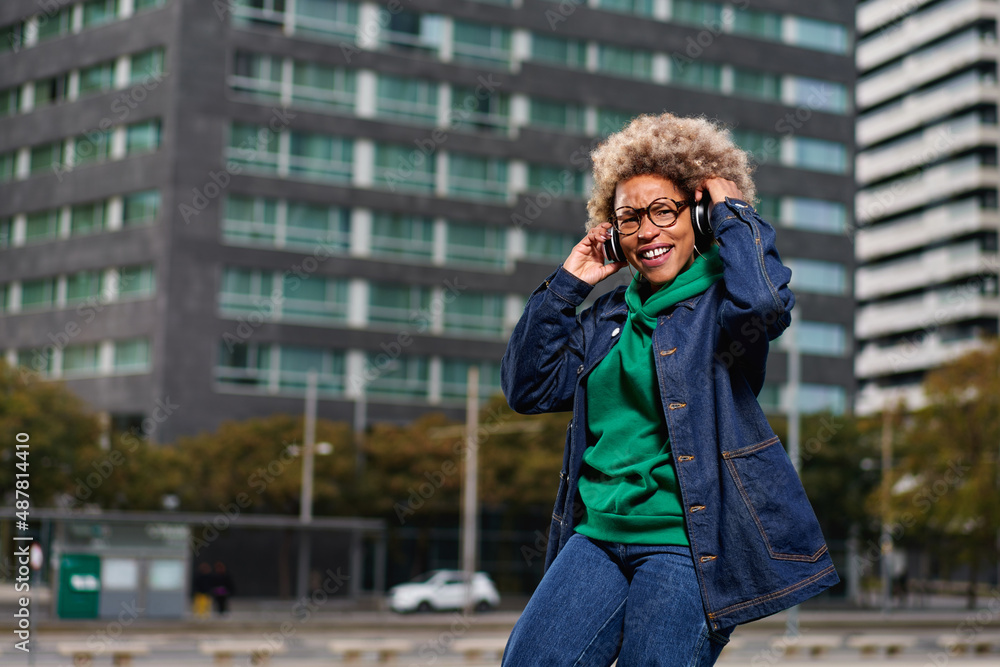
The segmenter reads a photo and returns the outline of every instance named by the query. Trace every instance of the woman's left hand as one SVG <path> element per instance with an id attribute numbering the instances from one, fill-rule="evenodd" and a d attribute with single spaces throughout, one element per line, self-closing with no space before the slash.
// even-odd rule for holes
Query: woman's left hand
<path id="1" fill-rule="evenodd" d="M 695 202 L 700 201 L 702 197 L 706 192 L 713 203 L 717 203 L 724 202 L 727 197 L 742 200 L 744 199 L 742 192 L 734 182 L 723 178 L 715 177 L 706 180 L 695 190 L 694 197 Z"/>

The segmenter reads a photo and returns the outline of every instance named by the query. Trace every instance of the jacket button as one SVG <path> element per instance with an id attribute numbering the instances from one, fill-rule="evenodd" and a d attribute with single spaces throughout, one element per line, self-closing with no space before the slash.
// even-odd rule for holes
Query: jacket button
<path id="1" fill-rule="evenodd" d="M 678 348 L 674 347 L 668 350 L 664 350 L 660 351 L 660 355 L 662 356 L 666 356 L 674 354 L 677 350 L 677 349 Z"/>
<path id="2" fill-rule="evenodd" d="M 580 365 L 577 370 L 577 373 L 578 375 L 582 373 L 584 369 L 584 365 Z"/>
<path id="3" fill-rule="evenodd" d="M 620 328 L 618 327 L 617 327 L 612 331 L 611 336 L 613 337 L 617 336 L 620 332 Z"/>

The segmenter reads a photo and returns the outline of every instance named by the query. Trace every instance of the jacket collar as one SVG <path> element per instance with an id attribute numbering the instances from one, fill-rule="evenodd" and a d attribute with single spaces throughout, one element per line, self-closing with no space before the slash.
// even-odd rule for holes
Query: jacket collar
<path id="1" fill-rule="evenodd" d="M 599 320 L 612 319 L 616 319 L 622 317 L 627 316 L 628 309 L 624 299 L 625 287 L 620 287 L 615 290 L 612 298 L 608 300 L 608 304 L 598 316 Z M 709 287 L 703 292 L 690 298 L 676 304 L 674 308 L 684 307 L 690 310 L 694 310 L 700 300 L 708 294 L 719 288 L 719 284 L 725 284 L 721 279 Z"/>

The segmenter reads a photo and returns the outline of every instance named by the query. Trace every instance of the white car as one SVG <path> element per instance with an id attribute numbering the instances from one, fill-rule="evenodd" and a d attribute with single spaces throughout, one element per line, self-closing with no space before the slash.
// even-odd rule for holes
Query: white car
<path id="1" fill-rule="evenodd" d="M 469 588 L 465 582 L 464 572 L 457 570 L 433 570 L 417 577 L 409 582 L 392 587 L 388 592 L 389 606 L 393 611 L 402 612 L 460 609 L 465 607 Z M 493 582 L 485 572 L 473 573 L 471 590 L 472 604 L 477 611 L 484 611 L 495 608 L 499 605 L 500 597 Z"/>

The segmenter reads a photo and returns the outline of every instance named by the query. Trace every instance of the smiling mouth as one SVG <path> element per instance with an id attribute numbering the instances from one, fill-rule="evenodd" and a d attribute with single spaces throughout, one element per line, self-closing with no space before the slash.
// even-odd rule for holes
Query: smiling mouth
<path id="1" fill-rule="evenodd" d="M 672 246 L 661 246 L 659 247 L 641 251 L 639 254 L 640 258 L 650 260 L 659 258 L 665 255 L 672 250 Z"/>

